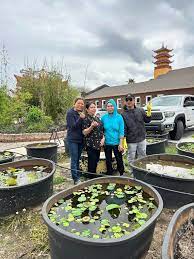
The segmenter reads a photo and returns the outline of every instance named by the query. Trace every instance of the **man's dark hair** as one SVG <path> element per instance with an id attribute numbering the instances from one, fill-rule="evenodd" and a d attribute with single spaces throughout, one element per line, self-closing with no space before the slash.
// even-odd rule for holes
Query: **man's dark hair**
<path id="1" fill-rule="evenodd" d="M 131 101 L 136 98 L 135 97 L 133 94 L 129 94 L 125 97 L 125 101 Z"/>

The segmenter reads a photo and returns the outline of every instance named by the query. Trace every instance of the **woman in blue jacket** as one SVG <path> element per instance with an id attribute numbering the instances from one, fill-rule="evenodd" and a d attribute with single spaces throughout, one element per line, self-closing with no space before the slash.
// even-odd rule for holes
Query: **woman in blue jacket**
<path id="1" fill-rule="evenodd" d="M 101 120 L 104 128 L 105 142 L 105 147 L 104 147 L 106 159 L 107 173 L 107 174 L 111 175 L 113 174 L 112 161 L 112 153 L 113 151 L 117 162 L 117 168 L 121 176 L 124 172 L 124 167 L 122 157 L 122 152 L 124 151 L 123 147 L 124 129 L 124 122 L 122 117 L 117 111 L 117 107 L 115 101 L 111 98 L 107 103 L 107 114 L 104 115 Z"/>

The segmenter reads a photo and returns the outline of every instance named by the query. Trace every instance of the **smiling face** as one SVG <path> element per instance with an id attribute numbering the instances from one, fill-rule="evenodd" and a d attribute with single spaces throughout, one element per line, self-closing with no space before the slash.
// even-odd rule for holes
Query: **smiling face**
<path id="1" fill-rule="evenodd" d="M 135 99 L 131 97 L 130 98 L 126 98 L 126 105 L 129 109 L 133 109 L 135 105 Z"/>
<path id="2" fill-rule="evenodd" d="M 84 101 L 82 99 L 78 99 L 75 103 L 74 105 L 74 109 L 79 112 L 82 112 L 84 108 Z"/>
<path id="3" fill-rule="evenodd" d="M 90 105 L 86 110 L 89 115 L 94 116 L 96 113 L 96 105 L 92 103 L 91 105 L 90 103 Z"/>
<path id="4" fill-rule="evenodd" d="M 110 114 L 114 112 L 114 106 L 110 103 L 108 103 L 106 107 L 107 108 L 107 112 Z"/>

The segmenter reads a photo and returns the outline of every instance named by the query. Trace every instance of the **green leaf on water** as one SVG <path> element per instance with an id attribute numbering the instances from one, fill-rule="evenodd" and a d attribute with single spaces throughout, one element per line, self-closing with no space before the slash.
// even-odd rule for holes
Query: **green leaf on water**
<path id="1" fill-rule="evenodd" d="M 100 237 L 99 235 L 95 234 L 92 236 L 92 238 L 97 239 L 101 238 Z"/>
<path id="2" fill-rule="evenodd" d="M 128 228 L 130 225 L 127 223 L 123 223 L 122 226 Z"/>
<path id="3" fill-rule="evenodd" d="M 120 233 L 122 230 L 123 229 L 119 226 L 113 226 L 111 229 L 113 233 Z"/>
<path id="4" fill-rule="evenodd" d="M 86 197 L 83 193 L 78 199 L 79 202 L 83 202 L 86 201 Z"/>
<path id="5" fill-rule="evenodd" d="M 93 205 L 89 207 L 89 211 L 95 211 L 97 208 L 97 206 L 95 205 Z"/>
<path id="6" fill-rule="evenodd" d="M 109 227 L 107 226 L 110 226 L 109 220 L 107 219 L 102 219 L 101 221 L 101 225 Z"/>
<path id="7" fill-rule="evenodd" d="M 142 186 L 136 186 L 134 187 L 138 190 L 141 190 L 142 188 Z"/>
<path id="8" fill-rule="evenodd" d="M 113 209 L 120 208 L 120 205 L 116 204 L 109 204 L 108 206 L 107 204 L 106 210 L 108 211 Z"/>
<path id="9" fill-rule="evenodd" d="M 111 191 L 112 189 L 113 191 L 116 185 L 115 183 L 111 183 L 107 186 L 107 190 L 110 190 Z"/>
<path id="10" fill-rule="evenodd" d="M 82 237 L 89 237 L 91 235 L 91 231 L 88 229 L 84 230 L 83 230 L 81 234 Z"/>

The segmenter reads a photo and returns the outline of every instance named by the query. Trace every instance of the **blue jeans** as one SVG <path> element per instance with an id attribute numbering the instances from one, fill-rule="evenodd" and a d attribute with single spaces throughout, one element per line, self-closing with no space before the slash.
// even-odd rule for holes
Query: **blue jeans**
<path id="1" fill-rule="evenodd" d="M 80 176 L 79 167 L 79 162 L 81 155 L 83 147 L 83 144 L 81 143 L 77 143 L 69 141 L 68 140 L 68 145 L 71 161 L 71 174 L 74 181 L 74 182 L 78 180 L 79 180 Z"/>

